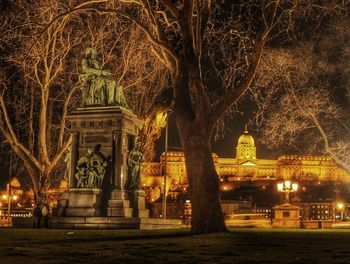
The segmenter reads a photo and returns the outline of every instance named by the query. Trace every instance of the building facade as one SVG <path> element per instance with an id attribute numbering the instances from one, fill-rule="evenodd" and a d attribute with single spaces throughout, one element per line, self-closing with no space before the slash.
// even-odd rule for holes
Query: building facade
<path id="1" fill-rule="evenodd" d="M 221 181 L 221 189 L 227 191 L 235 189 L 239 183 L 248 181 L 261 186 L 272 184 L 279 180 L 286 179 L 292 179 L 299 182 L 350 182 L 350 176 L 329 157 L 321 156 L 309 156 L 287 155 L 280 156 L 276 160 L 268 159 L 258 159 L 256 155 L 256 148 L 253 136 L 245 129 L 244 133 L 239 137 L 236 148 L 236 157 L 226 158 L 219 157 L 217 154 L 213 153 L 214 164 Z M 142 170 L 141 183 L 147 194 L 150 201 L 154 201 L 159 198 L 164 189 L 164 174 L 166 168 L 167 182 L 167 190 L 170 195 L 179 191 L 186 191 L 188 184 L 184 154 L 180 152 L 169 151 L 165 157 L 164 152 L 161 156 L 160 162 L 144 162 Z"/>

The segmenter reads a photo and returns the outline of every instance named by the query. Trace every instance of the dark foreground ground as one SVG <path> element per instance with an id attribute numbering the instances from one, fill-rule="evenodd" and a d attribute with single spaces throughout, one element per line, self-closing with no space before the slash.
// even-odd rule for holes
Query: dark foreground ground
<path id="1" fill-rule="evenodd" d="M 152 231 L 148 232 L 132 231 L 117 231 L 51 230 L 11 229 L 0 229 L 0 264 L 9 264 L 16 263 L 20 264 L 81 263 L 205 263 L 271 263 L 339 263 L 350 264 L 350 230 L 298 230 L 294 231 L 288 230 L 262 229 L 233 229 L 230 233 L 193 236 L 186 231 Z"/>

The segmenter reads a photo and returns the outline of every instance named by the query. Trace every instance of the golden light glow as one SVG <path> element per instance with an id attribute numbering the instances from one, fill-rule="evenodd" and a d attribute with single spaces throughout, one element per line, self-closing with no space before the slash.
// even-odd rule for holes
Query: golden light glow
<path id="1" fill-rule="evenodd" d="M 280 183 L 277 184 L 277 187 L 278 191 L 283 192 L 293 192 L 297 191 L 299 187 L 297 183 L 291 183 L 291 181 L 289 180 L 285 180 L 284 182 Z"/>
<path id="2" fill-rule="evenodd" d="M 14 199 L 16 201 L 18 198 L 15 194 L 13 197 L 13 201 Z"/>
<path id="3" fill-rule="evenodd" d="M 167 117 L 167 113 L 166 111 L 164 112 L 160 112 L 156 114 L 156 126 L 160 128 L 164 128 L 166 125 Z"/>
<path id="4" fill-rule="evenodd" d="M 4 200 L 7 199 L 7 195 L 4 194 L 2 197 Z"/>
<path id="5" fill-rule="evenodd" d="M 291 186 L 291 182 L 288 180 L 287 179 L 284 183 L 285 186 L 288 190 Z"/>
<path id="6" fill-rule="evenodd" d="M 293 183 L 292 186 L 292 190 L 297 191 L 298 189 L 298 184 L 297 183 Z"/>
<path id="7" fill-rule="evenodd" d="M 278 183 L 277 185 L 278 191 L 282 191 L 283 189 L 283 183 Z"/>
<path id="8" fill-rule="evenodd" d="M 344 208 L 344 204 L 342 203 L 338 203 L 337 206 L 338 209 L 341 210 Z"/>

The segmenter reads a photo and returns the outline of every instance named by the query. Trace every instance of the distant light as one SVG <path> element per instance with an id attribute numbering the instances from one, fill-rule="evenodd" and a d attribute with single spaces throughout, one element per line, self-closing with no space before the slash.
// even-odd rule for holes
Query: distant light
<path id="1" fill-rule="evenodd" d="M 278 191 L 282 191 L 283 189 L 283 183 L 278 183 L 277 185 Z"/>
<path id="2" fill-rule="evenodd" d="M 156 115 L 156 126 L 159 128 L 164 128 L 166 126 L 167 118 L 167 113 L 166 111 L 164 112 L 158 112 Z"/>
<path id="3" fill-rule="evenodd" d="M 2 197 L 4 200 L 7 199 L 7 195 L 4 194 Z"/>
<path id="4" fill-rule="evenodd" d="M 344 205 L 343 203 L 338 203 L 337 205 L 338 209 L 341 209 L 339 210 L 343 209 Z"/>
<path id="5" fill-rule="evenodd" d="M 286 188 L 289 189 L 291 186 L 291 182 L 288 180 L 287 179 L 284 183 Z"/>
<path id="6" fill-rule="evenodd" d="M 13 201 L 14 199 L 16 201 L 18 198 L 15 194 L 13 197 Z"/>
<path id="7" fill-rule="evenodd" d="M 297 191 L 298 189 L 298 184 L 297 183 L 293 183 L 292 186 L 292 190 Z"/>
<path id="8" fill-rule="evenodd" d="M 190 200 L 186 200 L 186 203 L 190 203 Z"/>

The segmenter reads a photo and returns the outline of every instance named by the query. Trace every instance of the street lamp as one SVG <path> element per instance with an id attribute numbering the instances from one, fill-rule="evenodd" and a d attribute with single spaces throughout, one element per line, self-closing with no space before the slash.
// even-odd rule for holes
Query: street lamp
<path id="1" fill-rule="evenodd" d="M 10 154 L 10 158 L 9 175 L 8 192 L 8 217 L 10 217 L 11 211 L 11 186 L 12 170 L 12 150 Z"/>
<path id="2" fill-rule="evenodd" d="M 344 216 L 344 203 L 340 202 L 336 202 L 335 205 L 335 209 L 334 206 L 334 202 L 333 205 L 333 218 L 335 221 L 338 217 L 340 219 L 338 220 L 343 220 Z M 341 214 L 339 215 L 337 214 L 336 211 L 339 213 Z"/>
<path id="3" fill-rule="evenodd" d="M 279 192 L 284 192 L 285 194 L 285 202 L 288 203 L 289 203 L 289 193 L 292 192 L 296 192 L 298 189 L 298 185 L 297 183 L 293 183 L 289 180 L 286 180 L 281 183 L 279 183 L 277 184 L 277 188 Z"/>
<path id="4" fill-rule="evenodd" d="M 10 216 L 11 212 L 11 201 L 16 201 L 18 200 L 18 196 L 16 195 L 12 195 L 9 193 L 10 194 L 6 194 L 2 195 L 3 205 L 4 203 L 4 206 L 7 202 L 7 215 Z M 8 183 L 7 188 L 9 188 L 8 185 L 9 185 Z M 2 204 L 2 203 L 0 203 L 0 207 Z"/>

